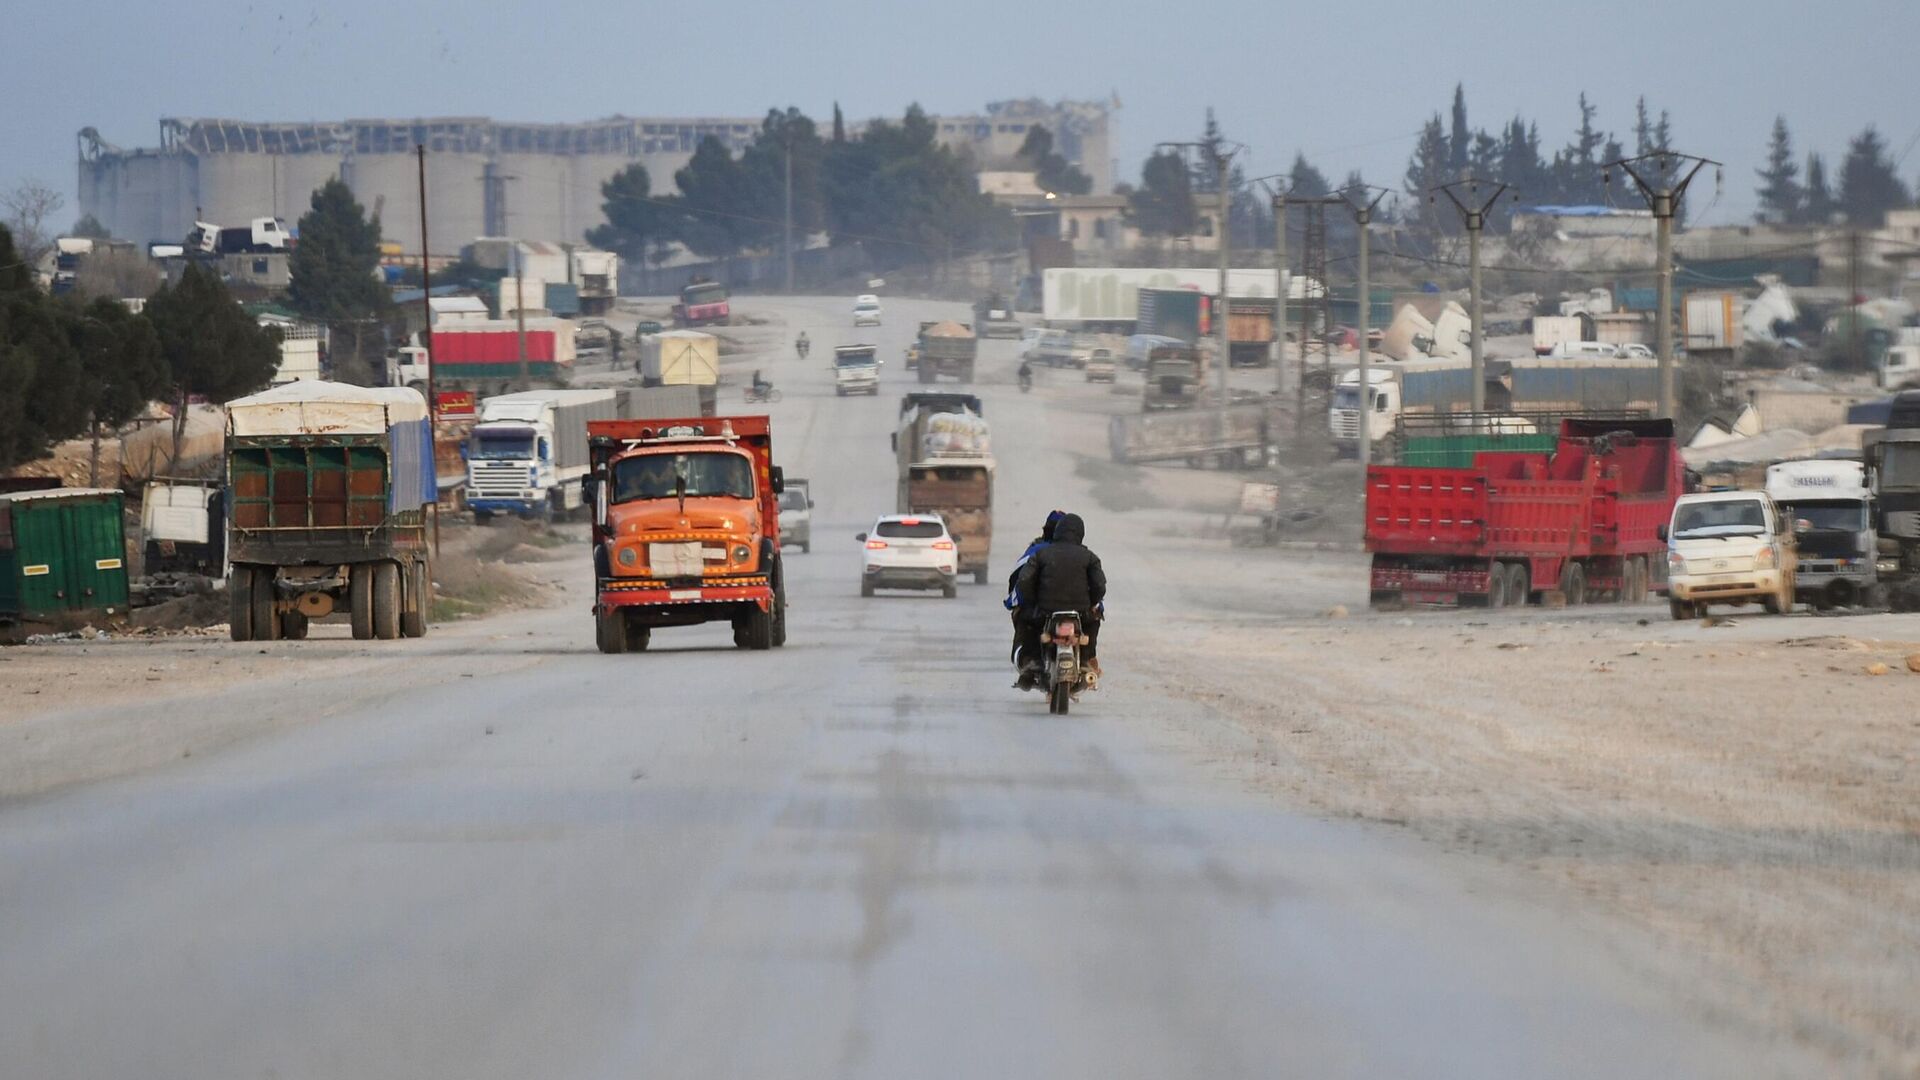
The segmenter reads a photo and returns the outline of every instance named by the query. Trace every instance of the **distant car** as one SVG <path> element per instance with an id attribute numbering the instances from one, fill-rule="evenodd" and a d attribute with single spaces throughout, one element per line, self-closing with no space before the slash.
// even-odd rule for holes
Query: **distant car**
<path id="1" fill-rule="evenodd" d="M 1088 352 L 1084 365 L 1086 382 L 1106 382 L 1111 383 L 1115 381 L 1115 363 L 1111 350 L 1106 348 L 1093 348 Z"/>
<path id="2" fill-rule="evenodd" d="M 853 323 L 855 327 L 866 326 L 880 326 L 882 311 L 878 297 L 873 294 L 863 294 L 855 298 L 853 310 Z"/>
<path id="3" fill-rule="evenodd" d="M 1655 354 L 1649 346 L 1641 343 L 1627 343 L 1618 346 L 1618 356 L 1622 358 L 1653 358 Z"/>
<path id="4" fill-rule="evenodd" d="M 880 516 L 870 531 L 856 534 L 865 547 L 861 586 L 862 597 L 872 597 L 877 589 L 940 590 L 948 600 L 956 597 L 957 547 L 942 518 L 935 513 Z"/>
<path id="5" fill-rule="evenodd" d="M 1024 354 L 1025 359 L 1052 367 L 1071 366 L 1074 362 L 1075 345 L 1073 333 L 1065 330 L 1044 330 Z"/>
<path id="6" fill-rule="evenodd" d="M 1554 344 L 1546 354 L 1549 358 L 1572 359 L 1610 359 L 1622 356 L 1623 347 L 1609 343 L 1594 341 L 1563 341 Z"/>
<path id="7" fill-rule="evenodd" d="M 789 480 L 785 489 L 779 497 L 779 525 L 783 545 L 797 545 L 804 554 L 810 552 L 810 514 L 813 504 L 806 487 L 793 487 L 793 482 Z"/>
<path id="8" fill-rule="evenodd" d="M 1040 338 L 1046 331 L 1044 327 L 1026 327 L 1020 335 L 1019 348 L 1021 356 L 1025 359 L 1032 360 L 1032 350 Z"/>

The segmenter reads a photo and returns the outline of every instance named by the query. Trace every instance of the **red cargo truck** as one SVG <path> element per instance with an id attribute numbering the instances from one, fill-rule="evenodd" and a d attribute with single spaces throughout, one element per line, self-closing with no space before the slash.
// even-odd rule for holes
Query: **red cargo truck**
<path id="1" fill-rule="evenodd" d="M 672 316 L 675 327 L 688 328 L 709 325 L 730 325 L 730 301 L 728 289 L 718 282 L 696 282 L 681 289 L 680 302 L 672 306 Z"/>
<path id="2" fill-rule="evenodd" d="M 1476 454 L 1472 468 L 1375 466 L 1368 469 L 1364 538 L 1372 557 L 1370 591 L 1374 607 L 1406 603 L 1500 607 L 1525 604 L 1544 591 L 1558 590 L 1571 605 L 1602 597 L 1638 603 L 1664 575 L 1665 544 L 1657 534 L 1684 488 L 1684 469 L 1669 420 L 1567 420 L 1563 422 L 1552 454 L 1493 452 Z"/>
<path id="3" fill-rule="evenodd" d="M 739 648 L 764 649 L 785 645 L 786 619 L 777 498 L 784 486 L 781 468 L 772 464 L 769 421 L 766 416 L 587 421 L 590 472 L 586 482 L 593 513 L 592 536 L 596 578 L 596 641 L 601 652 L 616 653 L 645 650 L 654 628 L 727 620 Z"/>

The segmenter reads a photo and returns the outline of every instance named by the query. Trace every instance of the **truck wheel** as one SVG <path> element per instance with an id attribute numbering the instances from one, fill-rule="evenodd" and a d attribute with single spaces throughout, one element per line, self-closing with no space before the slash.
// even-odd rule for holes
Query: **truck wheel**
<path id="1" fill-rule="evenodd" d="M 975 569 L 974 573 L 975 585 L 987 585 L 989 570 L 984 565 Z"/>
<path id="2" fill-rule="evenodd" d="M 600 652 L 607 654 L 624 653 L 627 649 L 627 625 L 624 613 L 616 609 L 602 609 L 595 617 L 596 644 Z"/>
<path id="3" fill-rule="evenodd" d="M 381 640 L 393 640 L 399 636 L 400 596 L 400 578 L 398 565 L 390 560 L 373 563 L 371 574 L 372 626 L 374 637 Z"/>
<path id="4" fill-rule="evenodd" d="M 373 564 L 362 563 L 351 565 L 349 575 L 349 609 L 352 637 L 358 640 L 369 640 L 374 637 L 373 622 Z"/>
<path id="5" fill-rule="evenodd" d="M 1578 606 L 1586 603 L 1585 572 L 1579 561 L 1569 560 L 1562 571 L 1559 582 L 1559 586 L 1568 607 Z"/>
<path id="6" fill-rule="evenodd" d="M 1507 566 L 1501 562 L 1493 562 L 1488 576 L 1487 606 L 1491 609 L 1505 608 L 1509 603 Z"/>
<path id="7" fill-rule="evenodd" d="M 1777 592 L 1763 598 L 1763 606 L 1768 614 L 1779 615 L 1791 612 L 1794 604 L 1790 598 L 1783 597 L 1781 593 Z"/>
<path id="8" fill-rule="evenodd" d="M 476 509 L 472 511 L 475 524 L 483 526 L 490 524 L 493 517 L 493 512 Z"/>
<path id="9" fill-rule="evenodd" d="M 281 636 L 288 640 L 304 640 L 308 635 L 310 621 L 306 615 L 298 611 L 287 611 L 280 616 L 280 624 Z"/>
<path id="10" fill-rule="evenodd" d="M 1529 574 L 1525 564 L 1516 562 L 1507 566 L 1507 601 L 1510 606 L 1525 607 L 1530 601 L 1530 587 Z"/>
<path id="11" fill-rule="evenodd" d="M 1677 600 L 1670 600 L 1669 603 L 1671 619 L 1675 621 L 1685 621 L 1693 618 L 1700 613 L 1696 611 L 1695 605 L 1689 602 Z"/>
<path id="12" fill-rule="evenodd" d="M 230 637 L 234 642 L 252 641 L 252 597 L 254 577 L 254 567 L 243 565 L 235 565 L 232 570 L 228 586 L 230 605 Z"/>
<path id="13" fill-rule="evenodd" d="M 773 626 L 774 618 L 771 612 L 756 609 L 745 617 L 740 628 L 736 630 L 736 642 L 742 647 L 756 651 L 763 651 L 773 648 Z"/>
<path id="14" fill-rule="evenodd" d="M 425 559 L 410 564 L 406 572 L 406 595 L 400 618 L 400 629 L 403 636 L 410 638 L 424 637 L 427 631 L 428 590 L 430 579 Z"/>
<path id="15" fill-rule="evenodd" d="M 651 628 L 631 625 L 629 622 L 626 626 L 626 652 L 642 652 L 648 649 L 650 642 Z"/>
<path id="16" fill-rule="evenodd" d="M 281 638 L 280 622 L 274 609 L 274 594 L 273 583 L 275 575 L 273 568 L 254 568 L 250 599 L 252 611 L 251 625 L 254 640 L 272 641 Z"/>

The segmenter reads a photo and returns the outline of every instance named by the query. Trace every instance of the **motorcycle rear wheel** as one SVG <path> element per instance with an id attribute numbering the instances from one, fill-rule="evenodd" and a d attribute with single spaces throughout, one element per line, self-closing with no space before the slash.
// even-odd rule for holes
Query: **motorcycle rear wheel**
<path id="1" fill-rule="evenodd" d="M 1049 690 L 1049 713 L 1057 715 L 1064 715 L 1069 712 L 1071 697 L 1071 688 L 1066 682 L 1056 682 Z"/>

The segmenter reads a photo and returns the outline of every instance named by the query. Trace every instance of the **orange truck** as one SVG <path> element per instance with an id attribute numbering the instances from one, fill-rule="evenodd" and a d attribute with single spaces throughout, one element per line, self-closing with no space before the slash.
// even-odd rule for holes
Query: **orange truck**
<path id="1" fill-rule="evenodd" d="M 590 470 L 582 484 L 593 513 L 592 539 L 596 578 L 596 643 L 604 654 L 645 650 L 654 628 L 729 620 L 736 647 L 764 650 L 786 643 L 786 617 L 777 498 L 785 486 L 781 468 L 773 464 L 769 420 L 765 415 L 587 422 Z"/>

